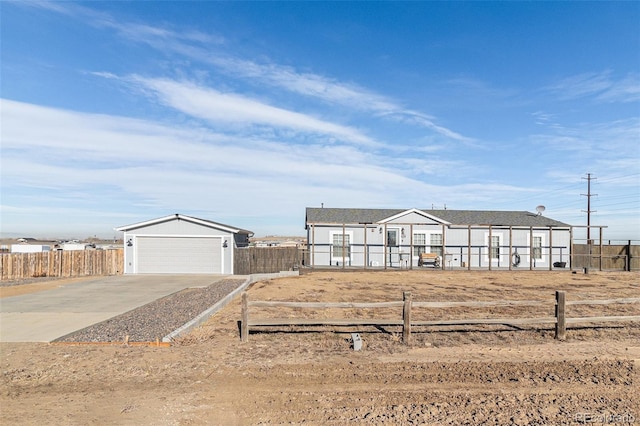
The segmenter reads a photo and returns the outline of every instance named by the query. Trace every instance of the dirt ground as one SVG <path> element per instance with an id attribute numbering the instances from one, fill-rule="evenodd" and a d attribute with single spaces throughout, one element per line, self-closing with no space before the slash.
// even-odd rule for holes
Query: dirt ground
<path id="1" fill-rule="evenodd" d="M 402 344 L 401 330 L 395 327 L 262 327 L 252 331 L 246 344 L 239 341 L 240 302 L 239 298 L 170 348 L 117 346 L 0 343 L 0 408 L 2 424 L 106 425 L 111 424 L 175 425 L 324 424 L 398 424 L 471 425 L 640 424 L 640 322 L 570 325 L 565 342 L 554 341 L 553 325 L 523 326 L 496 325 L 480 326 L 414 327 L 410 345 Z M 640 273 L 503 272 L 427 271 L 351 272 L 318 272 L 256 283 L 247 291 L 251 300 L 374 302 L 402 300 L 402 291 L 412 291 L 413 301 L 549 300 L 543 308 L 517 308 L 413 310 L 414 319 L 493 317 L 532 317 L 553 315 L 554 290 L 566 290 L 568 300 L 601 299 L 640 297 Z M 255 317 L 399 318 L 398 310 L 316 310 L 256 308 Z M 640 315 L 640 303 L 605 306 L 570 305 L 566 316 Z M 352 351 L 350 337 L 355 330 L 363 337 L 362 351 Z"/>

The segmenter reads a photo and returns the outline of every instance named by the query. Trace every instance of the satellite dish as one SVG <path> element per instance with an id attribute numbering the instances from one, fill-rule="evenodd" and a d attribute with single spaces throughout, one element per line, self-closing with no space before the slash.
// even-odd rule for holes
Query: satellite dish
<path id="1" fill-rule="evenodd" d="M 538 215 L 542 215 L 542 211 L 543 213 L 546 209 L 544 205 L 538 205 L 536 208 L 536 210 L 538 214 Z"/>

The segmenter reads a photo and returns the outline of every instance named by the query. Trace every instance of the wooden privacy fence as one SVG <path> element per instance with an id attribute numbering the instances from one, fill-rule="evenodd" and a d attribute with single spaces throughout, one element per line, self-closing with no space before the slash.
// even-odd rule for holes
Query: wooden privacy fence
<path id="1" fill-rule="evenodd" d="M 234 274 L 239 275 L 247 275 L 259 273 L 275 273 L 283 271 L 296 270 L 303 264 L 304 252 L 302 249 L 295 247 L 248 247 L 234 249 Z"/>
<path id="2" fill-rule="evenodd" d="M 245 291 L 242 295 L 241 341 L 248 341 L 250 327 L 265 326 L 402 326 L 404 344 L 409 343 L 412 326 L 488 325 L 493 324 L 518 325 L 555 324 L 555 339 L 565 340 L 567 324 L 595 322 L 626 321 L 640 321 L 640 315 L 632 316 L 608 316 L 567 318 L 566 306 L 575 305 L 602 305 L 640 303 L 640 298 L 626 298 L 622 299 L 566 301 L 565 291 L 556 291 L 556 297 L 553 303 L 555 310 L 554 316 L 527 318 L 497 318 L 443 319 L 431 321 L 412 321 L 412 311 L 415 307 L 432 309 L 465 307 L 476 308 L 549 306 L 550 301 L 513 301 L 439 302 L 425 302 L 413 301 L 411 292 L 403 292 L 403 301 L 398 301 L 363 303 L 341 302 L 297 302 L 275 301 L 250 301 Z M 250 317 L 250 308 L 282 308 L 315 309 L 350 308 L 363 309 L 398 308 L 402 307 L 402 318 L 392 319 L 369 318 L 365 319 L 352 318 L 346 319 L 306 318 L 258 318 Z"/>
<path id="3" fill-rule="evenodd" d="M 591 268 L 601 270 L 635 271 L 640 270 L 640 245 L 633 245 L 631 240 L 626 244 L 620 244 L 616 245 L 606 244 L 573 244 L 572 248 L 571 263 L 571 269 Z"/>
<path id="4" fill-rule="evenodd" d="M 14 280 L 38 277 L 69 277 L 99 275 L 117 275 L 122 274 L 124 264 L 123 249 L 96 250 L 58 251 L 31 253 L 13 253 L 0 255 L 0 276 L 2 280 Z"/>

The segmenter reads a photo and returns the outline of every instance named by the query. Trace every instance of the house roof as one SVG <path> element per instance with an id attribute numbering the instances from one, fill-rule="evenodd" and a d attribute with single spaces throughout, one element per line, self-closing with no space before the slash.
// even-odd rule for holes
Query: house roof
<path id="1" fill-rule="evenodd" d="M 504 226 L 571 227 L 568 224 L 551 219 L 547 217 L 526 211 L 493 211 L 471 210 L 395 209 L 361 209 L 339 208 L 306 208 L 306 226 L 313 223 L 336 224 L 347 224 L 380 223 L 391 217 L 400 215 L 405 212 L 421 212 L 427 217 L 439 218 L 442 223 L 454 225 L 481 225 Z"/>
<path id="2" fill-rule="evenodd" d="M 212 221 L 179 214 L 175 214 L 159 218 L 115 228 L 116 231 L 129 231 L 135 229 L 169 221 L 178 219 L 179 220 L 183 220 L 205 226 L 224 230 L 232 233 L 236 233 L 252 235 L 253 232 Z"/>

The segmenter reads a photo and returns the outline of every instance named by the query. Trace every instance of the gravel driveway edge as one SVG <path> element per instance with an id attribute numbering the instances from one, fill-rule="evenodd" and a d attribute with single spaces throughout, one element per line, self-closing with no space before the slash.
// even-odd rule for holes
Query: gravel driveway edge
<path id="1" fill-rule="evenodd" d="M 166 336 L 163 337 L 162 342 L 171 342 L 177 338 L 189 332 L 194 328 L 200 325 L 213 315 L 222 309 L 253 283 L 266 279 L 290 276 L 298 276 L 300 271 L 282 271 L 278 273 L 262 273 L 249 275 L 245 281 L 241 285 L 215 304 L 192 320 L 172 332 Z"/>
<path id="2" fill-rule="evenodd" d="M 250 284 L 254 282 L 250 276 L 237 288 L 223 298 L 208 309 L 203 312 L 193 319 L 169 334 L 163 337 L 162 342 L 171 342 L 182 335 L 187 333 L 204 322 L 210 317 L 226 306 L 229 303 L 240 293 L 246 289 Z"/>

